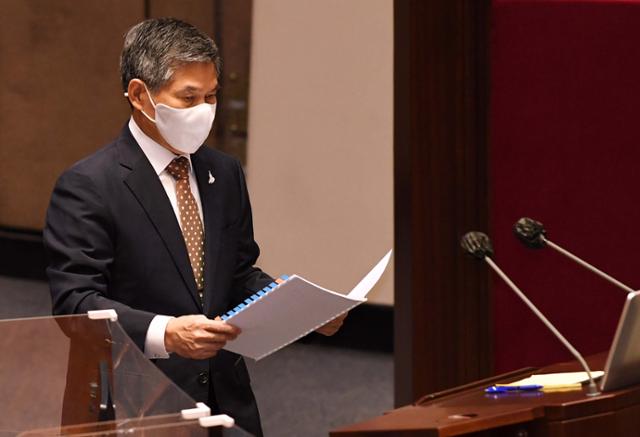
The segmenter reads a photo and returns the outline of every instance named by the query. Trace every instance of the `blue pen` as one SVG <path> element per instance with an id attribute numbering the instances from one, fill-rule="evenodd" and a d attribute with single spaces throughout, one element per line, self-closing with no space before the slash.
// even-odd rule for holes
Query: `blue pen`
<path id="1" fill-rule="evenodd" d="M 522 385 L 520 386 L 491 386 L 486 388 L 485 391 L 487 393 L 501 393 L 521 391 L 534 391 L 542 389 L 544 387 L 541 385 Z"/>

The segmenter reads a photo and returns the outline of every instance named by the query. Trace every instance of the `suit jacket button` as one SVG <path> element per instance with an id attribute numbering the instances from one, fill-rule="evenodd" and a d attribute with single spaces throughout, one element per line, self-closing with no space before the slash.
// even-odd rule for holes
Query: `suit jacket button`
<path id="1" fill-rule="evenodd" d="M 209 381 L 209 377 L 208 372 L 203 372 L 199 374 L 197 378 L 198 383 L 202 385 L 207 385 Z"/>

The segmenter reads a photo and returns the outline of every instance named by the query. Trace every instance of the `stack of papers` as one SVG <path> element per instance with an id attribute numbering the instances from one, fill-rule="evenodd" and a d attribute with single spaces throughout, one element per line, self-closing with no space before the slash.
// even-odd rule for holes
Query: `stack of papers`
<path id="1" fill-rule="evenodd" d="M 552 390 L 573 389 L 581 387 L 581 384 L 589 380 L 588 376 L 586 372 L 566 372 L 562 373 L 538 374 L 507 384 L 496 384 L 496 386 L 531 386 L 535 385 L 542 386 L 544 390 Z M 604 375 L 604 371 L 592 371 L 591 374 L 594 379 L 599 378 Z"/>
<path id="2" fill-rule="evenodd" d="M 242 332 L 235 340 L 227 342 L 225 349 L 256 360 L 263 358 L 313 331 L 365 301 L 368 293 L 378 281 L 387 267 L 392 251 L 389 251 L 363 279 L 346 295 L 323 288 L 297 275 L 292 276 L 278 283 L 273 283 L 250 298 L 223 316 L 225 321 L 240 328 Z"/>

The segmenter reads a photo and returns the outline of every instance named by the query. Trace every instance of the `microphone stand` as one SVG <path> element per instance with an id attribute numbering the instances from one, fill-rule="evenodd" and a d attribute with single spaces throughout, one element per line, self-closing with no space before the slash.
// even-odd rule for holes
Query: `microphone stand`
<path id="1" fill-rule="evenodd" d="M 600 395 L 601 393 L 592 376 L 591 371 L 586 361 L 582 356 L 569 342 L 537 308 L 526 296 L 494 262 L 490 257 L 486 256 L 483 258 L 487 263 L 507 284 L 520 298 L 529 308 L 565 346 L 579 362 L 585 370 L 589 379 L 586 395 L 591 397 Z"/>
<path id="2" fill-rule="evenodd" d="M 633 289 L 593 266 L 587 262 L 581 259 L 575 255 L 559 246 L 547 239 L 544 235 L 540 235 L 540 239 L 547 245 L 558 252 L 574 261 L 609 282 L 615 285 L 628 293 L 632 293 L 636 291 Z"/>

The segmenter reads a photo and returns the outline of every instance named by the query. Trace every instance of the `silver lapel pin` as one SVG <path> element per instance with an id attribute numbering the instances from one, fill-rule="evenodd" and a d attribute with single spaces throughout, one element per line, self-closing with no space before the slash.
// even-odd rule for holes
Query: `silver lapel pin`
<path id="1" fill-rule="evenodd" d="M 208 173 L 208 184 L 213 184 L 215 181 L 215 179 L 210 170 Z"/>

